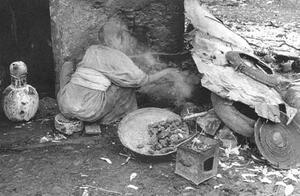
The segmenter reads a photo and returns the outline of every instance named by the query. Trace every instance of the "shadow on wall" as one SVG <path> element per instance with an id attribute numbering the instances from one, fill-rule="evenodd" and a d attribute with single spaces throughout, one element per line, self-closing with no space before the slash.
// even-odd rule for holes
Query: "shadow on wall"
<path id="1" fill-rule="evenodd" d="M 50 14 L 49 13 L 49 2 L 45 0 L 1 0 L 0 9 L 0 88 L 1 90 L 9 84 L 10 76 L 9 78 L 8 68 L 11 62 L 18 60 L 24 61 L 28 67 L 28 83 L 32 84 L 38 91 L 41 97 L 48 96 L 54 96 L 54 83 L 55 85 L 53 58 L 51 43 Z"/>

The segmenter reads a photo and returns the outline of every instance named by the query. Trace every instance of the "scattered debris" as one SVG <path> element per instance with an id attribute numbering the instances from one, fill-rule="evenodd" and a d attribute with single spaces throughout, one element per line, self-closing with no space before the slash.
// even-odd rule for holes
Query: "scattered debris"
<path id="1" fill-rule="evenodd" d="M 272 49 L 267 51 L 270 52 L 274 55 L 277 56 L 295 57 L 298 58 L 300 53 L 299 46 L 300 46 L 299 37 L 300 37 L 299 33 L 293 32 L 287 32 L 286 29 L 290 28 L 291 24 L 287 24 L 281 27 L 277 24 L 271 21 L 269 21 L 267 25 L 263 26 L 259 25 L 247 25 L 247 29 L 243 28 L 238 30 L 237 33 L 243 37 L 258 51 L 264 51 L 264 49 Z"/>
<path id="2" fill-rule="evenodd" d="M 260 161 L 260 159 L 255 156 L 252 154 L 251 153 L 251 158 L 252 158 L 257 161 Z"/>
<path id="3" fill-rule="evenodd" d="M 61 140 L 65 140 L 67 139 L 63 134 L 57 133 L 49 133 L 48 131 L 47 135 L 42 137 L 39 142 L 41 143 L 52 142 L 58 143 L 56 142 L 61 142 Z"/>
<path id="4" fill-rule="evenodd" d="M 121 163 L 122 166 L 128 163 L 131 158 L 130 156 L 126 158 L 125 162 Z"/>
<path id="5" fill-rule="evenodd" d="M 254 162 L 253 160 L 254 154 L 252 157 L 248 146 L 244 145 L 243 147 L 236 147 L 240 149 L 234 153 L 230 153 L 229 152 L 230 156 L 226 155 L 225 148 L 222 152 L 221 150 L 219 165 L 222 169 L 220 172 L 225 172 L 224 173 L 236 176 L 240 176 L 243 182 L 252 183 L 262 183 L 267 184 L 272 187 L 277 186 L 283 186 L 285 191 L 285 195 L 292 195 L 294 191 L 296 185 L 300 180 L 300 168 L 298 168 L 287 170 L 277 170 L 268 166 L 261 164 L 263 162 Z M 240 159 L 241 156 L 245 156 L 243 160 Z M 217 180 L 221 178 L 217 178 Z M 244 155 L 247 154 L 247 156 Z"/>
<path id="6" fill-rule="evenodd" d="M 285 195 L 288 196 L 292 194 L 294 190 L 294 186 L 292 185 L 287 185 L 285 188 Z"/>
<path id="7" fill-rule="evenodd" d="M 195 188 L 191 187 L 185 187 L 184 191 L 185 190 L 195 190 Z"/>
<path id="8" fill-rule="evenodd" d="M 134 185 L 129 184 L 131 185 L 129 185 L 126 187 L 136 190 L 140 189 L 136 186 Z"/>
<path id="9" fill-rule="evenodd" d="M 272 171 L 265 174 L 267 176 L 272 176 L 283 177 L 283 175 L 278 171 Z"/>
<path id="10" fill-rule="evenodd" d="M 100 159 L 107 162 L 108 164 L 112 164 L 112 161 L 111 160 L 107 158 L 101 157 Z"/>
<path id="11" fill-rule="evenodd" d="M 130 181 L 131 181 L 135 178 L 137 177 L 137 173 L 132 173 L 130 176 Z"/>
<path id="12" fill-rule="evenodd" d="M 245 179 L 247 179 L 247 177 L 253 177 L 258 176 L 256 174 L 248 173 L 244 174 L 241 174 L 241 176 Z"/>
<path id="13" fill-rule="evenodd" d="M 216 185 L 212 188 L 217 189 L 223 186 L 225 184 L 218 184 L 220 185 Z"/>
<path id="14" fill-rule="evenodd" d="M 253 174 L 242 174 L 243 180 L 245 182 L 251 182 L 251 183 L 256 181 L 252 179 L 248 179 L 253 177 L 257 175 Z"/>
<path id="15" fill-rule="evenodd" d="M 78 188 L 83 189 L 85 190 L 89 188 L 95 189 L 101 191 L 105 192 L 110 193 L 121 195 L 122 195 L 122 193 L 117 191 L 110 190 L 99 187 L 88 185 L 84 185 Z"/>
<path id="16" fill-rule="evenodd" d="M 130 156 L 132 155 L 128 155 L 121 153 L 118 154 L 127 158 L 126 159 L 125 162 L 121 163 L 121 167 L 122 166 L 128 163 L 130 159 L 135 159 Z"/>
<path id="17" fill-rule="evenodd" d="M 220 168 L 221 166 L 223 170 L 226 170 L 231 168 L 233 166 L 231 165 L 227 165 L 227 164 L 220 161 L 219 162 Z"/>
<path id="18" fill-rule="evenodd" d="M 234 162 L 230 165 L 238 167 L 244 166 L 245 165 L 241 165 L 241 164 L 237 162 Z"/>
<path id="19" fill-rule="evenodd" d="M 88 175 L 80 173 L 80 176 L 83 177 L 88 177 Z"/>
<path id="20" fill-rule="evenodd" d="M 82 194 L 82 196 L 89 196 L 89 192 L 87 188 L 85 188 Z"/>
<path id="21" fill-rule="evenodd" d="M 294 175 L 295 174 L 292 174 L 291 170 L 289 170 L 285 177 L 284 176 L 283 180 L 289 179 L 296 182 L 297 184 L 299 181 L 299 175 L 297 179 Z"/>
<path id="22" fill-rule="evenodd" d="M 294 190 L 294 186 L 290 184 L 288 185 L 285 183 L 281 181 L 278 182 L 277 181 L 275 185 L 282 186 L 286 187 L 285 188 L 285 196 L 288 196 L 292 194 Z"/>
<path id="23" fill-rule="evenodd" d="M 264 177 L 260 179 L 259 180 L 263 183 L 271 184 L 272 182 L 269 178 L 265 177 Z"/>
<path id="24" fill-rule="evenodd" d="M 228 157 L 231 155 L 239 155 L 240 151 L 239 153 L 240 146 L 233 147 L 233 148 L 230 146 L 223 151 L 225 151 L 225 155 Z"/>

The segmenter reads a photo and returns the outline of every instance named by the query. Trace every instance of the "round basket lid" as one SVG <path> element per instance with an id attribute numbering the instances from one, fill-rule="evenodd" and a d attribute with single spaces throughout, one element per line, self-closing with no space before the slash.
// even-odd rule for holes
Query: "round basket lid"
<path id="1" fill-rule="evenodd" d="M 167 153 L 163 154 L 156 153 L 154 154 L 149 153 L 151 145 L 147 144 L 150 142 L 150 136 L 148 132 L 148 125 L 156 122 L 163 121 L 168 119 L 173 120 L 177 120 L 175 119 L 181 120 L 180 116 L 170 111 L 165 109 L 155 108 L 143 108 L 134 111 L 125 116 L 119 124 L 118 133 L 121 143 L 126 147 L 135 152 L 143 155 L 152 156 L 160 156 L 170 154 L 176 151 L 176 149 Z M 138 146 L 143 146 L 142 148 L 138 148 Z"/>
<path id="2" fill-rule="evenodd" d="M 283 169 L 288 169 L 295 166 L 300 161 L 299 159 L 300 143 L 299 145 L 300 134 L 297 130 L 297 128 L 293 122 L 292 122 L 287 126 L 281 123 L 266 122 L 264 119 L 260 119 L 256 122 L 254 130 L 255 141 L 258 148 L 261 154 L 272 164 L 276 167 Z"/>

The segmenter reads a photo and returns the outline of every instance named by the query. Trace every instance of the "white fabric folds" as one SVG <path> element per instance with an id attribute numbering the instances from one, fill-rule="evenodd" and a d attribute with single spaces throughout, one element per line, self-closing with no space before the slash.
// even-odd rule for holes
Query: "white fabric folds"
<path id="1" fill-rule="evenodd" d="M 79 67 L 75 70 L 77 71 L 73 74 L 70 82 L 90 89 L 96 90 L 105 91 L 110 87 L 111 83 L 111 81 L 105 76 L 100 72 L 96 70 L 89 68 L 83 67 Z"/>

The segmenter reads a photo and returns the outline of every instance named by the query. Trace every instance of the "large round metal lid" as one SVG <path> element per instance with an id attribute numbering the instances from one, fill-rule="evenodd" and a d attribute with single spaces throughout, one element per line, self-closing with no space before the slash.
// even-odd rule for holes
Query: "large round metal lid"
<path id="1" fill-rule="evenodd" d="M 300 163 L 299 150 L 300 152 L 300 134 L 298 129 L 297 131 L 297 126 L 292 122 L 287 126 L 281 123 L 268 122 L 260 118 L 256 123 L 254 129 L 255 141 L 258 148 L 260 152 L 270 163 L 276 167 L 283 169 L 288 169 L 293 167 Z"/>
<path id="2" fill-rule="evenodd" d="M 143 108 L 134 111 L 125 116 L 119 124 L 118 133 L 121 143 L 126 147 L 135 152 L 143 155 L 152 156 L 160 156 L 170 154 L 176 151 L 176 150 L 163 154 L 156 153 L 154 154 L 149 153 L 151 145 L 149 145 L 150 140 L 150 136 L 148 130 L 148 125 L 153 123 L 170 119 L 170 120 L 181 119 L 180 116 L 170 111 L 165 109 L 155 108 Z M 138 146 L 143 146 L 142 148 L 138 148 Z"/>

